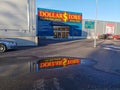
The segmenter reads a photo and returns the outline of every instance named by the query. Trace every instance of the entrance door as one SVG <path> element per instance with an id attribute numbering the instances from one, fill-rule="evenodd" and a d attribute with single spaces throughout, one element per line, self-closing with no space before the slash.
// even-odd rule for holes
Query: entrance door
<path id="1" fill-rule="evenodd" d="M 54 32 L 54 38 L 68 38 L 69 32 L 69 26 L 53 26 Z"/>

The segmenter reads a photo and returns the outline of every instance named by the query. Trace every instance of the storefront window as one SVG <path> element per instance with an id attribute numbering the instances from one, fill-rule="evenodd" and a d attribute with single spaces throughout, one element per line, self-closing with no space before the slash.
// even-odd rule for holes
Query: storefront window
<path id="1" fill-rule="evenodd" d="M 54 38 L 68 38 L 69 32 L 69 26 L 53 26 L 54 32 Z"/>

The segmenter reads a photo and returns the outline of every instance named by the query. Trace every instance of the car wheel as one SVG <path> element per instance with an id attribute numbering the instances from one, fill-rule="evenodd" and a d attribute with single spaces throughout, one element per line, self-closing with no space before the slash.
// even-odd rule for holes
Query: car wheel
<path id="1" fill-rule="evenodd" d="M 7 49 L 5 45 L 4 44 L 0 44 L 0 52 L 5 52 Z"/>

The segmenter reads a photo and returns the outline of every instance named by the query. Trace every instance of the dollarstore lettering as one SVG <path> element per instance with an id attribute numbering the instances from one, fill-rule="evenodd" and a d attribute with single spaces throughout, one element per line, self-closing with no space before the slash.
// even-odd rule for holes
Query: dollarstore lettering
<path id="1" fill-rule="evenodd" d="M 55 12 L 45 11 L 39 10 L 38 12 L 38 16 L 42 18 L 43 19 L 47 18 L 49 20 L 57 19 L 61 19 L 59 20 L 66 22 L 74 20 L 75 21 L 76 20 L 77 21 L 81 21 L 82 20 L 82 16 L 78 14 L 72 14 L 65 12 Z M 51 19 L 51 18 L 52 18 L 53 19 Z"/>

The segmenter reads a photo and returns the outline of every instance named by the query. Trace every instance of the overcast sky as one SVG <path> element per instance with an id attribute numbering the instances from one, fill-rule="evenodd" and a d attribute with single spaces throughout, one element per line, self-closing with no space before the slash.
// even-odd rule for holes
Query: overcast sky
<path id="1" fill-rule="evenodd" d="M 96 0 L 37 0 L 36 2 L 37 8 L 42 8 L 53 9 L 58 10 L 69 11 L 82 13 L 83 17 L 83 19 L 95 19 L 96 13 Z M 111 21 L 120 22 L 120 0 L 98 0 L 98 18 L 96 19 L 106 21 Z"/>

